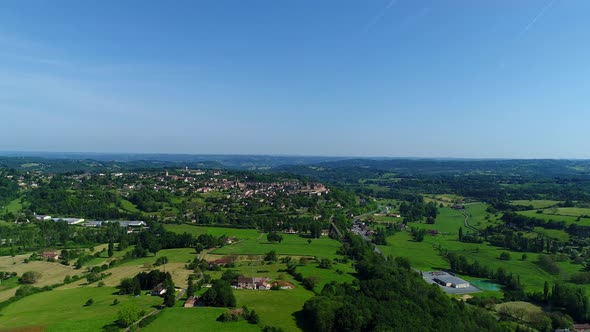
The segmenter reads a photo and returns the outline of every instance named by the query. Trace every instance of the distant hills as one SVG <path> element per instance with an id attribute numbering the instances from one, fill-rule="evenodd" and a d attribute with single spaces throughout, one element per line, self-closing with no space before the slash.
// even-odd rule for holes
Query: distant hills
<path id="1" fill-rule="evenodd" d="M 102 172 L 122 170 L 176 168 L 224 168 L 244 170 L 265 170 L 282 171 L 329 181 L 336 177 L 355 174 L 360 178 L 370 178 L 389 173 L 407 176 L 418 175 L 435 175 L 486 174 L 504 176 L 590 176 L 590 160 L 564 160 L 542 159 L 535 160 L 491 159 L 414 159 L 392 158 L 368 158 L 301 156 L 239 155 L 221 155 L 207 154 L 201 155 L 179 154 L 134 154 L 112 153 L 67 153 L 45 152 L 0 152 L 0 167 L 28 170 L 40 170 L 52 172 L 66 172 L 79 171 Z"/>

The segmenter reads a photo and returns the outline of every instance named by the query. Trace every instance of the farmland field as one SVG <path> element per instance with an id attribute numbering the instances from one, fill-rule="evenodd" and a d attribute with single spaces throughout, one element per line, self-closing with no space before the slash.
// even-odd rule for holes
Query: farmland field
<path id="1" fill-rule="evenodd" d="M 537 213 L 536 210 L 519 211 L 518 213 L 529 217 L 542 219 L 549 221 L 564 221 L 567 225 L 572 224 L 576 224 L 586 226 L 590 226 L 590 218 L 586 217 L 581 218 L 578 222 L 578 216 L 554 214 L 549 209 L 542 213 Z"/>
<path id="2" fill-rule="evenodd" d="M 518 205 L 529 206 L 529 205 L 533 206 L 534 209 L 542 209 L 550 207 L 560 203 L 559 201 L 551 200 L 515 200 L 511 202 L 513 203 L 511 204 Z"/>
<path id="3" fill-rule="evenodd" d="M 16 257 L 15 262 L 21 262 L 13 265 L 11 258 L 6 256 L 0 257 L 0 270 L 3 271 L 16 272 L 18 277 L 19 276 L 28 271 L 40 272 L 40 278 L 33 286 L 40 287 L 62 283 L 66 275 L 72 276 L 77 274 L 81 274 L 81 271 L 76 270 L 69 266 L 65 266 L 61 264 L 53 262 L 37 261 L 26 263 L 19 260 L 24 256 L 28 257 L 30 255 L 20 255 Z M 4 290 L 0 290 L 0 302 L 8 299 L 14 295 L 17 288 L 11 288 Z"/>
<path id="4" fill-rule="evenodd" d="M 300 331 L 297 325 L 295 316 L 292 314 L 301 310 L 305 301 L 312 297 L 315 294 L 301 287 L 297 287 L 291 290 L 269 291 L 243 290 L 234 290 L 238 307 L 245 305 L 252 309 L 256 310 L 260 316 L 260 323 L 263 327 L 264 325 L 277 326 L 283 328 L 285 332 L 296 331 Z"/>
<path id="5" fill-rule="evenodd" d="M 20 327 L 29 327 L 42 326 L 47 327 L 47 331 L 100 331 L 105 326 L 113 323 L 117 318 L 117 313 L 120 307 L 127 304 L 132 304 L 143 310 L 150 311 L 152 306 L 162 303 L 161 297 L 141 296 L 137 297 L 112 295 L 117 289 L 109 287 L 84 287 L 75 289 L 47 291 L 29 296 L 9 305 L 3 309 L 0 318 L 3 328 Z M 83 306 L 90 297 L 94 300 L 94 304 L 90 306 Z M 121 303 L 113 307 L 112 303 L 116 297 Z"/>
<path id="6" fill-rule="evenodd" d="M 225 323 L 216 321 L 219 316 L 229 309 L 223 308 L 201 307 L 187 308 L 178 308 L 167 308 L 160 313 L 155 320 L 142 330 L 146 332 L 175 331 L 181 332 L 202 331 L 213 331 L 226 332 L 235 331 L 256 332 L 260 331 L 260 326 L 247 323 L 246 321 L 232 322 Z"/>
<path id="7" fill-rule="evenodd" d="M 298 235 L 290 234 L 283 234 L 283 241 L 280 243 L 271 243 L 266 240 L 266 235 L 259 240 L 250 238 L 234 244 L 225 246 L 215 250 L 211 253 L 226 255 L 234 254 L 243 255 L 251 254 L 256 255 L 261 255 L 273 250 L 280 255 L 309 256 L 324 258 L 332 258 L 337 257 L 336 252 L 341 246 L 339 242 L 324 236 L 318 239 L 312 239 L 310 244 L 306 241 L 309 239 Z"/>
<path id="8" fill-rule="evenodd" d="M 20 211 L 22 207 L 21 200 L 20 198 L 17 198 L 8 203 L 9 204 L 5 206 L 4 209 L 9 212 L 16 213 Z"/>

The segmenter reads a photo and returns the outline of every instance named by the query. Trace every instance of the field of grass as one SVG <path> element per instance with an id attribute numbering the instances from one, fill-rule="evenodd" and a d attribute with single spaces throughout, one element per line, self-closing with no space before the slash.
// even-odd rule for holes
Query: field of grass
<path id="1" fill-rule="evenodd" d="M 537 213 L 536 210 L 519 211 L 518 213 L 529 217 L 537 218 L 549 221 L 565 221 L 566 225 L 575 224 L 586 226 L 590 226 L 590 218 L 582 218 L 578 221 L 578 216 L 553 214 L 552 209 L 547 209 L 541 214 Z M 570 209 L 568 208 L 560 208 L 563 209 Z M 557 209 L 558 212 L 561 209 Z"/>
<path id="2" fill-rule="evenodd" d="M 19 198 L 13 200 L 6 205 L 3 210 L 14 213 L 18 213 L 22 208 L 21 199 Z"/>
<path id="3" fill-rule="evenodd" d="M 542 209 L 550 207 L 560 203 L 559 201 L 549 200 L 515 200 L 511 203 L 515 205 L 520 205 L 527 206 L 532 205 L 534 209 Z"/>
<path id="4" fill-rule="evenodd" d="M 458 234 L 459 227 L 463 227 L 463 232 L 467 232 L 470 230 L 464 226 L 464 216 L 463 211 L 451 209 L 450 207 L 438 208 L 439 214 L 437 217 L 435 224 L 415 223 L 410 223 L 408 226 L 422 228 L 430 230 L 436 230 L 442 233 L 453 234 Z M 469 224 L 477 228 L 482 229 L 491 223 L 496 223 L 496 217 L 486 212 L 488 205 L 483 203 L 470 203 L 465 205 L 466 211 L 469 216 Z M 487 216 L 490 219 L 486 219 Z"/>
<path id="5" fill-rule="evenodd" d="M 243 290 L 234 290 L 238 307 L 246 305 L 251 309 L 256 310 L 260 317 L 260 325 L 263 326 L 267 325 L 281 327 L 285 332 L 294 331 L 302 331 L 297 325 L 295 313 L 301 311 L 305 301 L 314 296 L 314 293 L 306 290 L 302 287 L 297 287 L 291 290 L 269 291 Z"/>
<path id="6" fill-rule="evenodd" d="M 567 216 L 581 216 L 583 215 L 590 216 L 590 208 L 567 207 L 562 207 L 564 208 L 559 208 L 555 209 L 558 211 L 554 212 L 553 213 L 552 209 L 549 209 L 549 213 Z"/>
<path id="7" fill-rule="evenodd" d="M 258 332 L 261 328 L 257 325 L 250 324 L 243 320 L 238 322 L 229 322 L 225 323 L 216 321 L 219 316 L 228 310 L 224 308 L 198 307 L 192 308 L 167 308 L 160 313 L 155 320 L 142 330 L 146 332 L 174 331 L 181 332 L 204 331 L 211 331 L 228 332 L 233 331 Z"/>
<path id="8" fill-rule="evenodd" d="M 340 283 L 346 282 L 351 283 L 355 278 L 353 274 L 355 271 L 351 264 L 344 264 L 340 263 L 336 264 L 332 264 L 331 269 L 327 269 L 319 268 L 317 263 L 311 263 L 304 265 L 298 265 L 296 269 L 297 272 L 302 274 L 305 277 L 317 276 L 319 279 L 318 285 L 313 289 L 317 292 L 321 292 L 325 284 L 327 284 L 333 281 Z M 342 273 L 338 273 L 337 270 L 343 271 Z"/>
<path id="9" fill-rule="evenodd" d="M 452 194 L 441 194 L 435 195 L 425 194 L 427 195 L 423 195 L 425 203 L 426 202 L 434 202 L 438 204 L 442 203 L 445 206 L 452 206 L 456 202 L 464 200 L 464 197 L 458 195 Z"/>
<path id="10" fill-rule="evenodd" d="M 139 213 L 140 211 L 137 207 L 136 205 L 125 199 L 121 199 L 121 208 L 125 210 L 134 213 Z"/>
<path id="11" fill-rule="evenodd" d="M 112 295 L 118 290 L 110 287 L 87 287 L 78 289 L 54 290 L 31 295 L 9 305 L 0 311 L 0 319 L 2 328 L 27 327 L 44 326 L 48 332 L 55 331 L 63 332 L 70 331 L 100 331 L 105 326 L 113 323 L 117 318 L 117 312 L 122 305 L 134 305 L 141 309 L 149 311 L 152 306 L 160 304 L 163 300 L 159 297 L 143 296 L 136 297 Z M 85 303 L 89 298 L 93 298 L 94 304 L 86 307 Z M 116 297 L 121 303 L 114 306 L 112 304 Z"/>
<path id="12" fill-rule="evenodd" d="M 322 237 L 318 239 L 313 239 L 309 245 L 307 241 L 309 239 L 301 236 L 292 234 L 283 234 L 283 241 L 280 243 L 269 243 L 264 235 L 260 240 L 250 238 L 234 244 L 225 246 L 211 252 L 214 254 L 227 255 L 235 254 L 240 255 L 262 255 L 274 250 L 279 255 L 308 256 L 313 256 L 321 258 L 333 258 L 337 257 L 336 251 L 340 248 L 341 244 L 337 241 L 326 237 Z"/>
<path id="13" fill-rule="evenodd" d="M 557 239 L 561 241 L 567 242 L 569 239 L 569 234 L 563 230 L 547 229 L 540 227 L 535 227 L 534 230 L 537 233 L 542 234 L 547 237 Z"/>
<path id="14" fill-rule="evenodd" d="M 56 262 L 34 261 L 28 263 L 24 263 L 24 259 L 31 255 L 20 255 L 15 257 L 16 264 L 13 264 L 12 257 L 4 256 L 0 257 L 0 271 L 16 272 L 19 277 L 25 272 L 30 271 L 35 271 L 41 273 L 39 280 L 33 286 L 40 287 L 62 283 L 66 274 L 71 276 L 81 274 L 81 271 L 73 269 L 71 266 L 65 266 Z M 0 291 L 0 302 L 4 301 L 13 296 L 17 288 L 9 288 Z"/>

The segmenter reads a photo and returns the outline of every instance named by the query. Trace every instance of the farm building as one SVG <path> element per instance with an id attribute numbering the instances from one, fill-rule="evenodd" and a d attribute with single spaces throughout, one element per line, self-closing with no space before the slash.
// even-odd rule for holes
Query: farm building
<path id="1" fill-rule="evenodd" d="M 84 221 L 86 219 L 78 218 L 74 218 L 58 217 L 49 218 L 56 222 L 60 221 L 64 221 L 71 225 L 78 224 Z"/>
<path id="2" fill-rule="evenodd" d="M 57 251 L 48 250 L 41 252 L 41 256 L 43 259 L 50 260 L 57 260 L 59 259 L 59 255 Z"/>
<path id="3" fill-rule="evenodd" d="M 151 290 L 150 294 L 153 296 L 161 296 L 166 293 L 166 288 L 162 285 L 164 284 L 160 283 Z"/>
<path id="4" fill-rule="evenodd" d="M 242 289 L 251 289 L 264 290 L 268 290 L 272 287 L 271 286 L 268 282 L 268 278 L 254 277 L 249 277 L 239 276 L 237 282 L 236 287 Z"/>
<path id="5" fill-rule="evenodd" d="M 466 288 L 470 287 L 470 286 L 469 282 L 457 277 L 450 274 L 444 273 L 443 273 L 432 279 L 434 281 L 439 284 L 446 287 L 459 288 Z"/>

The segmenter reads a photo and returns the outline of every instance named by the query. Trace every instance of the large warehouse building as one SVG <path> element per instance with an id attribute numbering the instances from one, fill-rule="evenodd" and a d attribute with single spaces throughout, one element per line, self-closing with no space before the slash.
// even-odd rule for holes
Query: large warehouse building
<path id="1" fill-rule="evenodd" d="M 461 288 L 466 288 L 470 287 L 470 286 L 469 282 L 457 277 L 447 273 L 442 273 L 438 275 L 432 280 L 439 284 L 446 287 Z"/>

